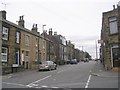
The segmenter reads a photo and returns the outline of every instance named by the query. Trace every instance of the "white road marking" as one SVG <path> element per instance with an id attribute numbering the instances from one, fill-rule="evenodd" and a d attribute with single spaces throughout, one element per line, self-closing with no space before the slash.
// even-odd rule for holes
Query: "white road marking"
<path id="1" fill-rule="evenodd" d="M 56 89 L 60 87 L 50 87 L 52 88 L 56 88 Z"/>
<path id="2" fill-rule="evenodd" d="M 90 74 L 86 84 L 85 88 L 88 88 L 89 83 L 91 78 L 91 76 Z"/>
<path id="3" fill-rule="evenodd" d="M 56 73 L 58 74 L 62 72 L 66 70 L 62 70 L 58 72 Z"/>
<path id="4" fill-rule="evenodd" d="M 22 86 L 26 86 L 26 85 L 14 83 L 2 82 L 2 83 L 6 84 L 15 85 Z"/>
<path id="5" fill-rule="evenodd" d="M 43 88 L 47 88 L 49 86 L 40 86 Z"/>
<path id="6" fill-rule="evenodd" d="M 12 76 L 8 76 L 8 80 L 10 78 L 12 78 Z"/>
<path id="7" fill-rule="evenodd" d="M 35 85 L 35 87 L 39 85 L 37 84 L 30 84 L 26 86 L 30 87 L 34 87 Z"/>
<path id="8" fill-rule="evenodd" d="M 37 88 L 42 88 L 40 87 L 34 87 Z"/>
<path id="9" fill-rule="evenodd" d="M 33 82 L 25 86 L 34 87 L 31 85 L 35 85 L 35 83 L 37 83 L 50 77 L 52 76 L 51 75 L 47 76 L 39 80 Z"/>

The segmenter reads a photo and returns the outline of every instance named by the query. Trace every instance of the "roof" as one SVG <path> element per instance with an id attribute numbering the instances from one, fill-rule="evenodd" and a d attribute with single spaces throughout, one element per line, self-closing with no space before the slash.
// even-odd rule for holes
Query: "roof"
<path id="1" fill-rule="evenodd" d="M 4 22 L 10 25 L 20 29 L 20 30 L 24 31 L 33 35 L 38 36 L 40 37 L 39 31 L 38 33 L 34 33 L 30 30 L 26 28 L 24 28 L 16 24 L 9 21 L 5 19 L 2 19 L 2 22 Z"/>

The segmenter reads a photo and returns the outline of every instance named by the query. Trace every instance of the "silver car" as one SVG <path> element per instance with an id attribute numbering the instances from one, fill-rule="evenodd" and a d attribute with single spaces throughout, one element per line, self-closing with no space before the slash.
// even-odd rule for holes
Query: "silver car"
<path id="1" fill-rule="evenodd" d="M 44 61 L 43 63 L 42 61 L 40 65 L 39 63 L 39 71 L 44 70 L 56 70 L 57 69 L 57 65 L 52 61 Z"/>

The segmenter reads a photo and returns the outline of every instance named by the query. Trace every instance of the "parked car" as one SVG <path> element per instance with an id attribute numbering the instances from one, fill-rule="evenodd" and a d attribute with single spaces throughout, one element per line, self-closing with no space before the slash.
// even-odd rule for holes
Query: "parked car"
<path id="1" fill-rule="evenodd" d="M 70 59 L 70 64 L 78 64 L 77 60 L 75 59 L 71 60 Z"/>
<path id="2" fill-rule="evenodd" d="M 67 59 L 66 64 L 70 64 L 70 60 L 68 60 Z"/>
<path id="3" fill-rule="evenodd" d="M 85 58 L 84 62 L 89 62 L 89 59 L 87 58 Z"/>
<path id="4" fill-rule="evenodd" d="M 52 61 L 44 61 L 43 63 L 42 61 L 40 65 L 39 63 L 39 71 L 44 70 L 56 70 L 57 69 L 57 65 Z"/>

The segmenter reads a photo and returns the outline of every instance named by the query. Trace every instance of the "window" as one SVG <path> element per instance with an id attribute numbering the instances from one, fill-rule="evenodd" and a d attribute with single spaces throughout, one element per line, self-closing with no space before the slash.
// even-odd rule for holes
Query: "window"
<path id="1" fill-rule="evenodd" d="M 38 38 L 36 38 L 36 43 L 35 45 L 37 48 L 38 44 Z"/>
<path id="2" fill-rule="evenodd" d="M 116 17 L 112 17 L 110 18 L 109 19 L 110 30 L 110 34 L 113 34 L 118 33 L 117 20 L 117 18 Z"/>
<path id="3" fill-rule="evenodd" d="M 26 51 L 26 62 L 29 62 L 29 51 Z"/>
<path id="4" fill-rule="evenodd" d="M 26 41 L 26 45 L 29 45 L 30 39 L 29 41 L 30 37 L 29 35 L 26 35 L 26 39 L 25 37 Z"/>
<path id="5" fill-rule="evenodd" d="M 2 58 L 2 62 L 7 62 L 7 51 L 8 51 L 6 47 L 2 47 L 2 54 L 1 52 Z"/>
<path id="6" fill-rule="evenodd" d="M 20 43 L 20 32 L 16 32 L 16 43 Z"/>
<path id="7" fill-rule="evenodd" d="M 4 40 L 8 40 L 8 29 L 9 28 L 3 27 L 2 36 L 3 41 Z"/>
<path id="8" fill-rule="evenodd" d="M 20 57 L 19 56 L 20 52 L 17 48 L 16 50 L 16 54 L 15 52 L 16 56 L 15 54 L 16 58 L 16 64 L 20 65 L 19 64 L 19 59 Z"/>

